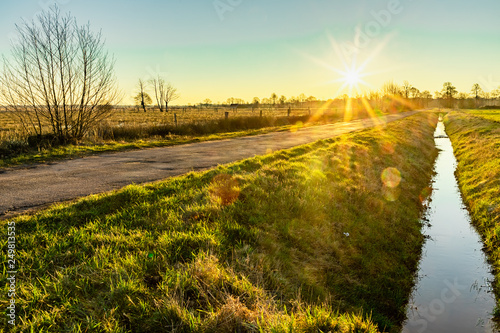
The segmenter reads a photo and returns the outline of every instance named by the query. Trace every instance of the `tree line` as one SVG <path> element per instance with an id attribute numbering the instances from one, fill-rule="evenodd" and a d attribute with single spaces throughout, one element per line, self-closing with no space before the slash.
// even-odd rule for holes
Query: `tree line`
<path id="1" fill-rule="evenodd" d="M 286 96 L 273 93 L 268 97 L 261 98 L 255 97 L 251 100 L 247 100 L 231 97 L 222 102 L 213 102 L 208 98 L 196 104 L 196 106 L 208 108 L 210 107 L 235 105 L 259 107 L 295 107 L 306 106 L 350 100 L 362 100 L 362 99 L 376 103 L 382 100 L 398 100 L 402 103 L 406 102 L 410 103 L 416 107 L 427 107 L 431 101 L 435 101 L 444 107 L 450 107 L 471 108 L 481 106 L 481 101 L 497 101 L 500 97 L 500 87 L 490 92 L 485 92 L 478 83 L 472 85 L 470 92 L 459 92 L 451 82 L 444 82 L 442 90 L 432 93 L 428 90 L 421 91 L 406 80 L 401 84 L 394 83 L 393 81 L 386 81 L 379 90 L 371 90 L 365 93 L 352 96 L 345 94 L 332 99 L 324 100 L 319 99 L 313 96 L 308 96 L 303 93 L 297 96 L 286 97 Z"/>

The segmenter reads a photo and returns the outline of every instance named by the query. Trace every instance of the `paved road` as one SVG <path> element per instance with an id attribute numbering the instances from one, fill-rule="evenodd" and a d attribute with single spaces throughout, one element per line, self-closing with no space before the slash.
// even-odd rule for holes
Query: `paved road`
<path id="1" fill-rule="evenodd" d="M 84 196 L 120 188 L 132 183 L 143 183 L 155 181 L 197 170 L 207 169 L 223 164 L 278 150 L 285 149 L 354 131 L 374 126 L 377 122 L 368 119 L 342 123 L 338 123 L 304 128 L 294 132 L 276 132 L 255 136 L 197 143 L 161 148 L 154 148 L 134 151 L 111 153 L 40 165 L 23 169 L 15 168 L 0 173 L 0 218 L 14 214 L 46 206 L 52 203 L 70 200 Z M 379 118 L 378 122 L 391 122 L 415 114 L 418 110 Z"/>

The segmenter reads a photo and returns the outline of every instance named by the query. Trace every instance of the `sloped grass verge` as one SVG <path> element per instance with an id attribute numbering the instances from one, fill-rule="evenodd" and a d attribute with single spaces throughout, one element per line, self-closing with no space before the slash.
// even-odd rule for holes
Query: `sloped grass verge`
<path id="1" fill-rule="evenodd" d="M 193 173 L 144 186 L 130 186 L 118 191 L 84 198 L 75 203 L 55 206 L 34 216 L 16 217 L 17 257 L 17 321 L 13 332 L 297 332 L 361 332 L 398 331 L 413 284 L 423 241 L 421 226 L 422 201 L 428 189 L 436 152 L 433 136 L 437 115 L 422 113 L 387 125 L 223 166 L 201 173 Z M 1 278 L 2 292 L 6 294 L 6 251 L 2 251 L 3 272 Z M 9 329 L 6 315 L 1 315 L 0 328 Z M 7 307 L 6 298 L 0 298 L 2 311 Z M 0 240 L 4 250 L 8 245 L 5 237 Z M 1 229 L 7 231 L 7 221 L 1 221 Z"/>

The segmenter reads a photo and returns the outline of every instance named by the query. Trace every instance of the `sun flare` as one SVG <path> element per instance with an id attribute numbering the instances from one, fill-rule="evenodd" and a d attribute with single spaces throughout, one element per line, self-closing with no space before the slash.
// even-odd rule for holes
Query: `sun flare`
<path id="1" fill-rule="evenodd" d="M 347 71 L 342 75 L 344 75 L 342 80 L 348 85 L 351 87 L 357 87 L 362 81 L 361 76 L 363 75 L 358 72 L 359 71 L 353 70 L 349 70 L 351 71 Z"/>

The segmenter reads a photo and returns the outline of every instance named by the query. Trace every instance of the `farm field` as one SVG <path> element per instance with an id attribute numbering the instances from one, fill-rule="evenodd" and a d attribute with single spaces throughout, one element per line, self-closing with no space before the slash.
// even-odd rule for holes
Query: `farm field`
<path id="1" fill-rule="evenodd" d="M 466 112 L 468 113 L 475 116 L 481 117 L 485 119 L 494 121 L 499 122 L 500 122 L 500 110 L 496 109 L 498 110 L 473 110 Z"/>
<path id="2" fill-rule="evenodd" d="M 451 140 L 458 163 L 456 175 L 464 201 L 471 215 L 472 221 L 482 237 L 496 277 L 494 287 L 497 297 L 496 317 L 500 315 L 500 304 L 498 295 L 500 291 L 500 164 L 500 111 L 476 110 L 467 112 L 449 112 L 445 119 L 447 133 Z"/>
<path id="3" fill-rule="evenodd" d="M 172 331 L 226 332 L 243 331 L 252 332 L 327 331 L 350 332 L 397 332 L 405 316 L 406 306 L 413 284 L 423 241 L 421 216 L 437 151 L 432 136 L 438 116 L 430 112 L 419 114 L 376 128 L 245 160 L 200 173 L 194 173 L 145 186 L 129 186 L 119 191 L 86 197 L 73 204 L 58 205 L 32 216 L 22 216 L 15 219 L 20 268 L 17 277 L 18 324 L 12 331 L 44 331 L 157 332 L 169 327 Z M 6 328 L 6 318 L 2 318 L 1 325 Z"/>
<path id="4" fill-rule="evenodd" d="M 344 120 L 344 114 L 337 109 L 291 109 L 289 117 L 287 109 L 262 109 L 262 117 L 260 117 L 260 109 L 253 110 L 249 108 L 239 110 L 230 108 L 206 109 L 173 109 L 168 113 L 151 110 L 147 112 L 138 111 L 133 108 L 118 108 L 113 111 L 108 119 L 92 129 L 85 139 L 77 143 L 64 145 L 38 144 L 29 146 L 14 118 L 6 112 L 0 112 L 0 167 L 7 167 L 15 165 L 46 162 L 61 159 L 79 157 L 97 153 L 166 146 L 201 141 L 224 139 L 236 137 L 261 134 L 273 131 L 285 131 L 304 126 L 336 122 Z M 365 112 L 353 114 L 352 120 L 370 116 Z M 225 112 L 229 112 L 229 118 L 225 120 Z M 176 114 L 177 124 L 173 121 Z"/>
<path id="5" fill-rule="evenodd" d="M 225 112 L 229 112 L 230 118 L 239 117 L 251 117 L 260 116 L 260 110 L 263 116 L 281 117 L 288 116 L 288 108 L 254 108 L 250 107 L 246 108 L 236 108 L 224 107 L 212 108 L 190 107 L 172 108 L 167 112 L 159 112 L 158 109 L 148 108 L 146 113 L 137 107 L 123 106 L 116 106 L 104 122 L 110 126 L 120 126 L 139 125 L 146 126 L 162 124 L 175 124 L 175 120 L 174 115 L 176 115 L 178 125 L 189 124 L 195 122 L 203 122 L 225 118 Z M 20 135 L 21 129 L 16 123 L 15 119 L 5 111 L 0 111 L 0 139 Z M 309 115 L 310 108 L 291 108 L 290 116 L 300 116 Z M 328 113 L 334 113 L 339 112 L 336 108 L 325 111 Z M 313 108 L 311 112 L 318 111 Z"/>

